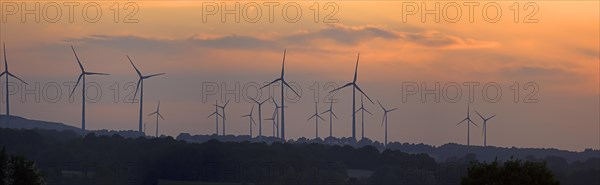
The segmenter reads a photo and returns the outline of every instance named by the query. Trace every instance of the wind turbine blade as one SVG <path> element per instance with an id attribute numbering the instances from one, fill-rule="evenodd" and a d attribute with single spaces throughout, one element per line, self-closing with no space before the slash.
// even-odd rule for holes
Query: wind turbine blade
<path id="1" fill-rule="evenodd" d="M 284 85 L 285 83 L 285 87 L 286 86 L 291 90 L 299 97 L 301 97 L 287 82 L 283 80 L 282 81 Z"/>
<path id="2" fill-rule="evenodd" d="M 486 119 L 486 121 L 491 119 L 497 115 L 494 115 Z"/>
<path id="3" fill-rule="evenodd" d="M 209 118 L 214 115 L 218 113 L 217 112 L 213 112 L 213 113 L 206 117 Z"/>
<path id="4" fill-rule="evenodd" d="M 364 94 L 364 90 L 363 92 L 358 85 L 354 84 L 354 87 L 358 90 L 366 97 L 367 97 L 368 100 L 373 104 L 374 103 L 369 97 L 365 92 Z"/>
<path id="5" fill-rule="evenodd" d="M 84 69 L 80 61 L 76 52 L 75 51 L 73 46 L 71 45 L 72 50 L 75 56 L 80 68 L 83 73 Z"/>
<path id="6" fill-rule="evenodd" d="M 315 114 L 316 116 L 317 117 L 322 120 L 324 121 L 324 119 L 322 117 L 317 114 Z"/>
<path id="7" fill-rule="evenodd" d="M 150 116 L 156 114 L 157 114 L 157 112 L 153 112 L 149 114 L 146 116 Z"/>
<path id="8" fill-rule="evenodd" d="M 137 94 L 139 88 L 140 86 L 141 81 L 142 83 L 142 79 L 140 78 L 137 83 L 136 88 L 135 90 L 133 99 L 135 100 L 135 98 Z M 132 105 L 134 102 L 136 101 L 132 101 Z"/>
<path id="9" fill-rule="evenodd" d="M 386 111 L 389 112 L 394 111 L 398 109 L 399 108 L 393 108 L 393 109 Z"/>
<path id="10" fill-rule="evenodd" d="M 334 114 L 336 113 L 331 112 L 332 115 L 337 119 L 339 118 Z"/>
<path id="11" fill-rule="evenodd" d="M 74 87 L 72 91 L 69 96 L 70 97 L 72 97 L 72 95 L 74 92 L 80 81 L 84 74 L 85 73 L 81 73 L 79 76 L 75 86 Z M 84 86 L 83 88 L 85 88 Z M 84 96 L 83 94 L 82 96 Z"/>
<path id="12" fill-rule="evenodd" d="M 163 120 L 165 120 L 165 118 L 161 115 L 163 114 L 158 113 L 159 117 Z"/>
<path id="13" fill-rule="evenodd" d="M 278 78 L 268 84 L 263 86 L 264 87 L 259 88 L 262 89 L 272 84 L 278 82 L 276 81 L 282 80 L 282 78 Z"/>
<path id="14" fill-rule="evenodd" d="M 139 77 L 141 78 L 142 76 L 141 72 L 139 71 L 132 61 L 128 55 L 127 56 L 127 57 L 131 64 L 134 68 Z"/>
<path id="15" fill-rule="evenodd" d="M 0 73 L 0 77 L 6 74 L 7 72 L 5 70 L 4 72 Z"/>
<path id="16" fill-rule="evenodd" d="M 381 124 L 383 126 L 384 123 L 387 116 L 387 112 L 384 112 L 384 113 Z"/>
<path id="17" fill-rule="evenodd" d="M 286 53 L 286 49 L 284 49 L 284 53 L 282 63 L 281 77 L 283 80 L 284 73 L 285 59 Z"/>
<path id="18" fill-rule="evenodd" d="M 27 85 L 28 85 L 28 83 L 16 76 L 9 72 L 7 72 L 8 75 L 16 79 L 17 79 L 23 83 Z"/>
<path id="19" fill-rule="evenodd" d="M 322 114 L 326 114 L 324 113 L 330 112 L 331 109 L 327 110 L 321 113 Z"/>
<path id="20" fill-rule="evenodd" d="M 469 119 L 468 121 L 474 125 L 478 127 L 478 125 L 471 120 Z"/>
<path id="21" fill-rule="evenodd" d="M 465 121 L 469 119 L 467 118 L 463 119 L 462 121 L 457 124 L 458 125 L 459 125 Z"/>
<path id="22" fill-rule="evenodd" d="M 224 110 L 225 108 L 228 104 L 230 100 L 229 98 L 224 105 L 222 107 Z"/>
<path id="23" fill-rule="evenodd" d="M 251 100 L 258 104 L 259 104 L 259 102 L 253 98 L 251 97 L 249 97 Z"/>
<path id="24" fill-rule="evenodd" d="M 145 77 L 145 78 L 149 78 L 162 75 L 167 74 L 165 73 L 157 73 L 159 74 L 154 74 L 146 76 Z"/>
<path id="25" fill-rule="evenodd" d="M 3 52 L 4 56 L 5 70 L 6 71 L 8 71 L 7 59 L 6 52 L 6 47 L 4 41 L 3 43 L 3 48 L 4 54 Z"/>
<path id="26" fill-rule="evenodd" d="M 371 112 L 366 109 L 363 108 L 363 110 L 371 115 L 373 115 Z"/>
<path id="27" fill-rule="evenodd" d="M 339 90 L 346 87 L 353 85 L 352 81 L 351 83 L 348 83 L 343 86 L 330 91 L 329 93 L 331 93 L 335 91 Z"/>
<path id="28" fill-rule="evenodd" d="M 386 111 L 386 110 L 379 101 L 378 99 L 377 102 L 384 111 Z"/>
<path id="29" fill-rule="evenodd" d="M 358 53 L 356 64 L 354 76 L 353 83 L 356 83 L 357 79 L 357 72 L 358 66 L 360 55 L 360 53 Z"/>
<path id="30" fill-rule="evenodd" d="M 101 73 L 89 72 L 84 73 L 87 75 L 110 75 L 106 73 Z"/>
<path id="31" fill-rule="evenodd" d="M 485 120 L 485 118 L 477 111 L 475 111 L 479 117 L 483 120 Z"/>

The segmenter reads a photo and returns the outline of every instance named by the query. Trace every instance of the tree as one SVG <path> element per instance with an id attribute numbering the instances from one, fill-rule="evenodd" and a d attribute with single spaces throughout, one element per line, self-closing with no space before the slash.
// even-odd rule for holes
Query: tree
<path id="1" fill-rule="evenodd" d="M 33 161 L 30 161 L 21 156 L 8 156 L 5 152 L 4 146 L 0 152 L 0 185 L 7 185 L 11 184 L 18 185 L 24 184 L 25 185 L 41 185 L 45 184 L 40 174 L 38 169 Z"/>
<path id="2" fill-rule="evenodd" d="M 481 185 L 493 185 L 516 184 L 527 184 L 532 185 L 545 184 L 543 185 L 561 184 L 555 178 L 551 171 L 547 168 L 545 162 L 539 162 L 523 161 L 511 158 L 511 159 L 507 161 L 501 166 L 499 164 L 497 160 L 496 160 L 490 164 L 484 163 L 473 163 L 468 169 L 468 175 L 462 178 L 461 183 L 463 185 L 470 185 L 474 184 Z"/>
<path id="3" fill-rule="evenodd" d="M 0 151 L 0 185 L 6 185 L 8 180 L 7 176 L 8 162 L 8 158 L 6 154 L 5 153 L 5 149 L 3 146 L 2 149 Z"/>

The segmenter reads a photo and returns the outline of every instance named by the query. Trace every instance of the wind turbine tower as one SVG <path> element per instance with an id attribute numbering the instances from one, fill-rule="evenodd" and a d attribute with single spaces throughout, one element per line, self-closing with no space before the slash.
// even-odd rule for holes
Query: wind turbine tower
<path id="1" fill-rule="evenodd" d="M 364 91 L 360 88 L 356 82 L 357 80 L 357 72 L 360 55 L 360 52 L 357 57 L 356 65 L 355 70 L 353 81 L 348 83 L 343 86 L 333 90 L 329 92 L 331 93 L 337 91 L 346 87 L 352 86 L 352 110 L 351 108 L 352 114 L 352 137 L 356 142 L 356 111 L 355 113 L 356 107 L 356 100 L 355 102 L 356 90 L 357 90 L 365 96 L 372 104 L 373 102 Z"/>

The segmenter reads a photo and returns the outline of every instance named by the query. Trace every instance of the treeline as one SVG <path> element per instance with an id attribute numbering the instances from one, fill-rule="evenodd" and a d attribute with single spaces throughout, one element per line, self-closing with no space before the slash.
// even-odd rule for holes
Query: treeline
<path id="1" fill-rule="evenodd" d="M 262 142 L 223 142 L 212 139 L 202 143 L 190 143 L 169 137 L 155 138 L 125 138 L 118 135 L 106 136 L 97 136 L 92 133 L 82 137 L 72 131 L 28 130 L 0 129 L 0 146 L 5 146 L 8 154 L 24 156 L 35 162 L 44 178 L 48 184 L 155 184 L 166 180 L 177 182 L 202 182 L 272 184 L 459 184 L 462 177 L 466 176 L 468 167 L 478 160 L 474 154 L 451 158 L 442 162 L 437 162 L 431 157 L 425 154 L 410 154 L 396 150 L 387 150 L 381 151 L 372 146 L 357 147 L 308 143 L 284 143 L 276 142 L 269 144 Z M 583 179 L 588 184 L 598 183 L 598 158 L 572 163 L 554 163 L 558 160 L 548 160 L 547 166 L 554 170 L 568 169 L 555 176 L 562 182 L 579 182 L 571 178 Z"/>

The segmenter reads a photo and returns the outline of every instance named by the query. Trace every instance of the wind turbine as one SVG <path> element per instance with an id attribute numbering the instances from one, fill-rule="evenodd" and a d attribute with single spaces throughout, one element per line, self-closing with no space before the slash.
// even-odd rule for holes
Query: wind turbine
<path id="1" fill-rule="evenodd" d="M 128 55 L 127 56 L 127 57 L 133 67 L 138 75 L 139 79 L 137 83 L 136 88 L 134 95 L 134 100 L 137 94 L 139 88 L 140 90 L 140 99 L 139 118 L 139 130 L 141 133 L 142 129 L 142 124 L 143 120 L 142 116 L 143 108 L 143 82 L 144 80 L 152 77 L 167 74 L 165 73 L 161 73 L 144 76 L 137 68 L 132 61 Z M 134 103 L 134 101 L 131 102 Z"/>
<path id="2" fill-rule="evenodd" d="M 483 121 L 483 129 L 484 143 L 484 147 L 486 146 L 487 130 L 487 121 L 491 119 L 497 115 L 490 116 L 492 117 L 484 118 L 479 112 L 475 111 Z"/>
<path id="3" fill-rule="evenodd" d="M 225 136 L 226 134 L 225 129 L 226 129 L 225 127 L 226 123 L 225 125 L 226 116 L 225 111 L 226 107 L 228 104 L 230 100 L 229 98 L 223 106 L 221 106 L 217 104 L 214 104 L 217 106 L 222 109 L 222 119 L 223 117 L 222 122 L 223 123 L 222 130 L 223 128 L 222 132 L 222 135 Z"/>
<path id="4" fill-rule="evenodd" d="M 158 137 L 158 132 L 159 128 L 158 123 L 159 125 L 159 118 L 158 120 L 159 116 L 162 120 L 165 120 L 163 116 L 160 113 L 160 102 L 159 100 L 158 105 L 156 111 L 149 114 L 148 115 L 148 116 L 155 115 L 156 115 L 156 137 Z"/>
<path id="5" fill-rule="evenodd" d="M 281 76 L 268 84 L 262 87 L 261 88 L 261 89 L 279 81 L 281 81 L 282 85 L 281 86 L 281 104 L 282 108 L 281 115 L 281 137 L 285 143 L 285 114 L 284 109 L 285 111 L 284 90 L 286 85 L 290 90 L 291 90 L 299 97 L 301 96 L 285 81 L 284 74 L 285 58 L 286 50 L 284 50 L 283 60 L 282 65 Z"/>
<path id="6" fill-rule="evenodd" d="M 343 86 L 333 90 L 329 92 L 331 93 L 334 92 L 346 87 L 351 86 L 353 87 L 352 100 L 352 137 L 356 142 L 356 119 L 355 104 L 356 106 L 355 100 L 356 90 L 360 91 L 363 95 L 367 97 L 368 101 L 369 100 L 372 104 L 373 102 L 356 83 L 357 79 L 357 72 L 360 53 L 359 53 L 357 57 L 355 72 L 353 81 L 348 83 Z"/>
<path id="7" fill-rule="evenodd" d="M 8 85 L 9 76 L 19 80 L 20 81 L 25 84 L 28 85 L 25 81 L 19 78 L 15 75 L 9 72 L 8 68 L 6 52 L 6 48 L 5 43 L 3 43 L 4 53 L 4 61 L 5 71 L 0 74 L 0 78 L 3 75 L 7 75 L 5 76 L 5 80 L 6 104 L 6 114 L 7 118 L 6 119 L 7 123 L 7 127 L 10 128 L 10 118 L 11 120 L 9 109 L 9 92 L 8 88 L 9 84 Z"/>
<path id="8" fill-rule="evenodd" d="M 329 137 L 332 137 L 332 121 L 333 115 L 337 120 L 338 118 L 333 111 L 332 104 L 333 106 L 333 98 L 330 99 L 330 104 L 329 109 L 321 113 L 322 114 L 329 112 L 330 131 L 328 132 L 330 133 Z"/>
<path id="9" fill-rule="evenodd" d="M 399 108 L 387 109 L 377 100 L 378 103 L 383 110 L 384 112 L 382 121 L 382 125 L 385 124 L 384 130 L 384 147 L 386 146 L 388 142 L 387 141 L 388 121 L 388 116 L 387 118 L 388 113 L 398 109 Z"/>
<path id="10" fill-rule="evenodd" d="M 249 132 L 250 134 L 251 139 L 253 135 L 252 131 L 253 129 L 252 130 L 252 125 L 256 123 L 255 122 L 252 116 L 253 112 L 254 105 L 253 105 L 249 114 L 240 116 L 243 117 L 249 117 L 250 132 Z"/>
<path id="11" fill-rule="evenodd" d="M 262 113 L 261 108 L 262 104 L 266 102 L 268 99 L 265 100 L 261 102 L 258 101 L 253 98 L 250 99 L 255 102 L 258 106 L 259 122 L 258 127 L 259 125 L 259 132 L 258 137 L 260 138 L 262 135 Z"/>
<path id="12" fill-rule="evenodd" d="M 274 132 L 276 131 L 277 138 L 280 138 L 279 125 L 279 109 L 282 109 L 282 106 L 279 106 L 273 98 L 272 96 L 271 98 L 275 106 L 274 112 L 273 114 L 274 122 L 273 128 Z M 285 107 L 287 107 L 286 105 Z"/>
<path id="13" fill-rule="evenodd" d="M 315 112 L 312 116 L 307 119 L 307 121 L 313 118 L 315 119 L 315 139 L 318 139 L 318 125 L 319 127 L 318 123 L 319 119 L 323 120 L 324 122 L 324 120 L 319 114 L 317 104 L 319 103 L 315 102 Z"/>
<path id="14" fill-rule="evenodd" d="M 478 125 L 474 123 L 470 118 L 470 104 L 468 104 L 467 115 L 467 117 L 457 124 L 457 126 L 466 121 L 467 121 L 467 146 L 470 146 L 470 124 L 468 123 L 471 123 L 476 126 Z"/>
<path id="15" fill-rule="evenodd" d="M 223 118 L 223 116 L 218 112 L 218 108 L 217 101 L 216 99 L 214 106 L 215 106 L 215 112 L 214 112 L 207 117 L 208 118 L 212 117 L 210 116 L 215 116 L 216 122 L 215 121 L 216 128 L 215 135 L 218 135 L 219 125 L 219 118 L 218 118 L 219 116 Z"/>
<path id="16" fill-rule="evenodd" d="M 85 84 L 85 77 L 89 75 L 109 75 L 105 73 L 86 72 L 82 64 L 79 59 L 77 54 L 75 51 L 73 46 L 71 46 L 73 52 L 75 56 L 81 71 L 81 72 L 73 89 L 69 96 L 71 98 L 73 94 L 80 81 L 83 80 L 82 83 L 82 135 L 85 134 L 85 108 L 86 96 L 85 89 L 86 91 Z"/>
<path id="17" fill-rule="evenodd" d="M 272 128 L 273 126 L 272 133 L 272 137 L 276 138 L 275 137 L 275 133 L 276 129 L 276 126 L 278 130 L 278 126 L 276 122 L 277 118 L 277 112 L 278 111 L 274 110 L 273 116 L 269 118 L 264 119 L 267 120 L 273 121 L 272 122 Z M 277 138 L 278 136 L 279 130 L 278 132 L 277 130 Z"/>
<path id="18" fill-rule="evenodd" d="M 364 139 L 364 113 L 366 112 L 370 114 L 370 115 L 374 115 L 371 112 L 364 108 L 363 100 L 363 96 L 361 96 L 361 107 L 354 112 L 362 111 L 361 112 L 361 117 L 362 121 L 361 122 L 362 126 L 361 129 L 362 127 L 361 133 L 362 131 L 361 135 L 361 139 Z"/>

